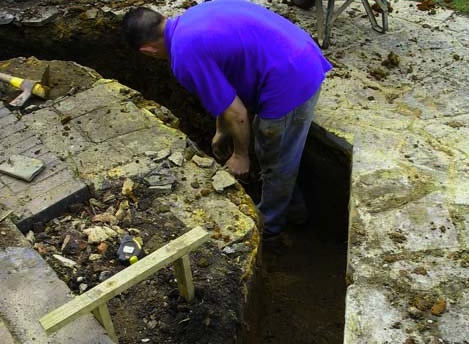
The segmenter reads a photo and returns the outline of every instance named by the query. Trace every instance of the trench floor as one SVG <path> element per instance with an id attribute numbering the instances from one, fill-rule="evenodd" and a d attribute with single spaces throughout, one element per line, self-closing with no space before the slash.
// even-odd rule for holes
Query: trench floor
<path id="1" fill-rule="evenodd" d="M 316 343 L 338 344 L 343 342 L 343 334 L 345 303 L 345 279 L 346 243 L 334 239 L 326 229 L 309 225 L 307 226 L 291 226 L 285 230 L 282 246 L 273 248 L 265 248 L 263 252 L 263 264 L 265 271 L 265 281 L 264 288 L 267 293 L 266 308 L 261 321 L 261 341 L 266 344 L 285 343 L 309 344 Z"/>

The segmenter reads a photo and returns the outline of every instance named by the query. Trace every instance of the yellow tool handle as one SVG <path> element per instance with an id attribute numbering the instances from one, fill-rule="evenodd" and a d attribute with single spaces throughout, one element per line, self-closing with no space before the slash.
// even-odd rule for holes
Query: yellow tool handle
<path id="1" fill-rule="evenodd" d="M 48 97 L 49 91 L 49 87 L 39 84 L 41 83 L 37 83 L 33 86 L 32 90 L 32 94 L 33 94 L 41 98 L 45 99 Z"/>
<path id="2" fill-rule="evenodd" d="M 34 84 L 31 90 L 31 93 L 41 98 L 45 99 L 48 97 L 49 93 L 49 87 L 41 84 L 38 82 L 32 81 L 28 79 L 28 80 L 21 78 L 8 75 L 9 74 L 0 73 L 0 81 L 3 81 L 9 83 L 12 87 L 20 89 L 22 89 L 22 85 L 25 81 L 29 84 L 34 83 Z"/>
<path id="3" fill-rule="evenodd" d="M 16 77 L 11 77 L 10 81 L 9 81 L 11 86 L 15 87 L 16 88 L 20 88 L 21 85 L 24 80 L 24 79 Z"/>

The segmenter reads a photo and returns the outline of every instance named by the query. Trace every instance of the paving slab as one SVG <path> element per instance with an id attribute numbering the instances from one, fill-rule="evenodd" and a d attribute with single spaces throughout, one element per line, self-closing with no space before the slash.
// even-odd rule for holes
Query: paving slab
<path id="1" fill-rule="evenodd" d="M 3 320 L 4 319 L 0 319 L 0 338 L 2 338 L 2 343 L 7 344 L 16 344 L 15 340 L 11 334 L 6 324 Z"/>
<path id="2" fill-rule="evenodd" d="M 17 178 L 30 182 L 42 171 L 45 166 L 41 160 L 34 158 L 27 157 L 22 155 L 11 155 L 4 163 L 0 164 L 0 172 L 11 176 Z"/>
<path id="3" fill-rule="evenodd" d="M 38 321 L 45 314 L 73 298 L 66 284 L 58 278 L 56 274 L 34 249 L 28 243 L 22 234 L 10 220 L 5 220 L 0 223 L 0 237 L 8 239 L 8 245 L 2 244 L 0 250 L 0 262 L 2 266 L 0 274 L 0 279 L 2 286 L 2 294 L 0 298 L 0 334 L 5 333 L 2 337 L 2 343 L 46 343 L 51 344 L 80 343 L 85 344 L 94 343 L 98 344 L 113 343 L 99 324 L 91 315 L 86 315 L 67 325 L 52 335 L 47 335 Z"/>

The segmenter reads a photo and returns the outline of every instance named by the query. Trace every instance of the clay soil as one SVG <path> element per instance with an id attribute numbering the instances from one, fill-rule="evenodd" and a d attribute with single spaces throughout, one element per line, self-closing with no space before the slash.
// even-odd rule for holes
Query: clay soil
<path id="1" fill-rule="evenodd" d="M 242 296 L 240 278 L 241 272 L 234 262 L 236 257 L 223 255 L 219 248 L 208 242 L 191 254 L 191 263 L 196 292 L 195 299 L 189 303 L 179 296 L 176 279 L 171 267 L 163 268 L 150 278 L 140 283 L 118 296 L 113 298 L 108 304 L 120 343 L 132 344 L 141 342 L 158 343 L 234 343 L 240 318 L 239 302 Z M 100 244 L 90 244 L 82 230 L 94 226 L 106 226 L 111 227 L 121 234 L 128 233 L 142 240 L 144 250 L 147 254 L 159 248 L 187 231 L 186 227 L 170 213 L 168 208 L 160 204 L 158 196 L 138 181 L 133 192 L 134 201 L 121 193 L 121 180 L 83 204 L 72 205 L 68 213 L 45 224 L 35 224 L 36 242 L 34 246 L 43 257 L 76 295 L 88 290 L 126 267 L 118 258 L 116 253 L 120 243 L 120 238 L 109 239 Z M 55 258 L 54 253 L 76 261 L 77 265 L 73 268 L 66 267 Z M 112 214 L 124 202 L 129 202 L 129 208 L 118 219 L 104 214 Z M 101 254 L 101 258 L 94 261 L 89 260 L 91 254 Z"/>

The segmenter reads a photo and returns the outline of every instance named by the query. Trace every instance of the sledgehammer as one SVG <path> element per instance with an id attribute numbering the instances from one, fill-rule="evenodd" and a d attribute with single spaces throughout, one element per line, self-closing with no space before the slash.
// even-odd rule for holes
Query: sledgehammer
<path id="1" fill-rule="evenodd" d="M 0 72 L 0 80 L 10 84 L 10 85 L 23 91 L 20 95 L 10 102 L 10 105 L 18 107 L 22 106 L 30 97 L 31 95 L 35 95 L 39 97 L 44 99 L 48 97 L 49 91 L 48 83 L 49 73 L 49 67 L 48 65 L 42 76 L 41 81 L 36 81 L 28 79 L 24 79 L 6 74 Z"/>

